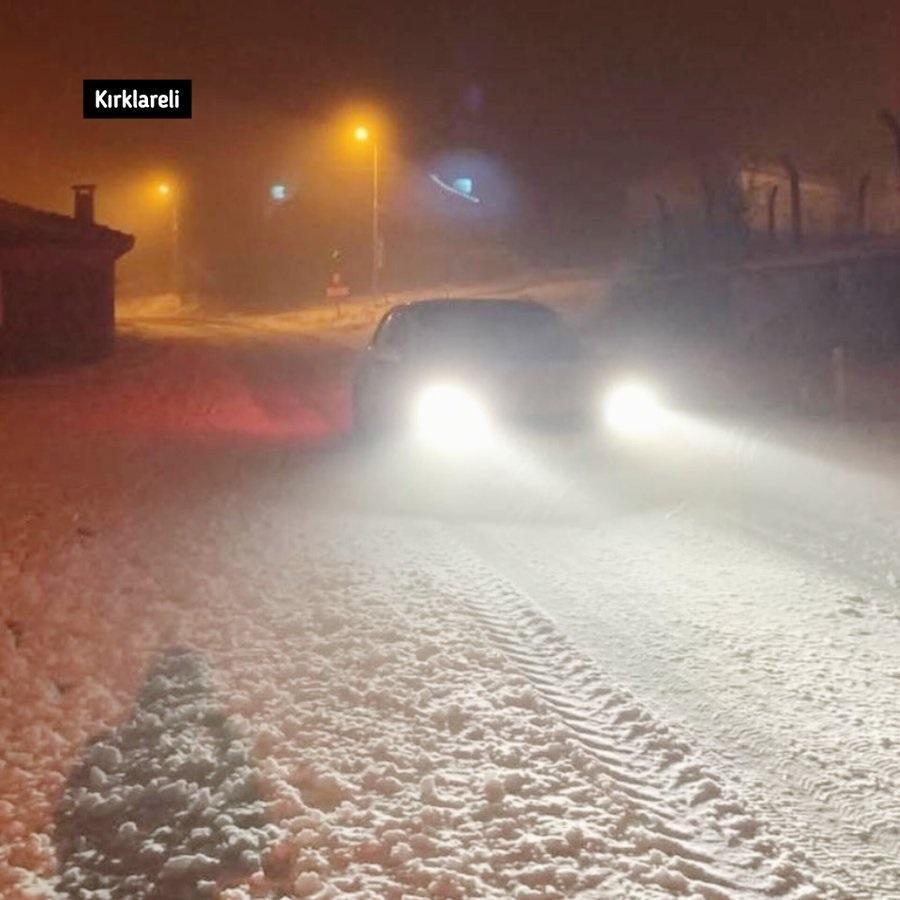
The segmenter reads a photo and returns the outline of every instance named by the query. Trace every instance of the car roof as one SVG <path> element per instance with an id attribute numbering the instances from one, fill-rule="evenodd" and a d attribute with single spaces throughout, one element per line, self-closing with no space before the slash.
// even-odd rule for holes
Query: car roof
<path id="1" fill-rule="evenodd" d="M 453 310 L 479 312 L 485 312 L 503 310 L 529 312 L 540 311 L 556 315 L 551 308 L 535 301 L 523 299 L 489 298 L 431 298 L 414 301 L 397 306 L 396 310 L 407 310 L 411 312 L 421 312 Z"/>

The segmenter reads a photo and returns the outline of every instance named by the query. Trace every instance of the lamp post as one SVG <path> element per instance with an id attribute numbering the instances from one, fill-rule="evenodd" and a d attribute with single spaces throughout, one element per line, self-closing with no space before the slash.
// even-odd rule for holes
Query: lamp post
<path id="1" fill-rule="evenodd" d="M 377 141 L 373 139 L 367 126 L 361 125 L 355 128 L 353 135 L 357 141 L 362 143 L 371 142 L 372 148 L 372 269 L 371 288 L 373 295 L 377 294 L 379 289 L 380 273 L 383 263 L 383 249 L 380 231 L 379 187 L 379 169 L 378 146 Z"/>
<path id="2" fill-rule="evenodd" d="M 169 202 L 171 218 L 170 227 L 170 238 L 171 242 L 170 253 L 171 281 L 172 292 L 178 296 L 180 289 L 180 261 L 179 256 L 180 252 L 179 239 L 180 224 L 178 204 L 171 184 L 167 182 L 160 182 L 156 188 L 157 195 L 164 200 Z"/>

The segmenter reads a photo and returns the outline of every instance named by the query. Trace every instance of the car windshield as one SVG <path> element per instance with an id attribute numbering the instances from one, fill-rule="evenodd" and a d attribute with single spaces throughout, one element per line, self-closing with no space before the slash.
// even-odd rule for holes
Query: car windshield
<path id="1" fill-rule="evenodd" d="M 411 349 L 414 354 L 432 357 L 462 356 L 498 359 L 572 358 L 578 353 L 577 337 L 554 311 L 538 305 L 473 301 L 465 304 L 425 304 L 414 310 L 412 330 Z"/>

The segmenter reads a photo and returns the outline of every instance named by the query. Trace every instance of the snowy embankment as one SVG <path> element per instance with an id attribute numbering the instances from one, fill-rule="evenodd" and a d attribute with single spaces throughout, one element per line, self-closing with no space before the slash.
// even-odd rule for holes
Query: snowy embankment
<path id="1" fill-rule="evenodd" d="M 230 313 L 205 311 L 195 302 L 183 302 L 174 294 L 132 298 L 118 302 L 117 312 L 120 322 L 153 324 L 156 328 L 168 321 L 182 330 L 192 322 L 204 331 L 214 322 L 220 327 L 252 328 L 262 332 L 291 334 L 372 327 L 392 305 L 428 298 L 452 297 L 469 298 L 487 297 L 504 298 L 525 298 L 547 303 L 573 316 L 594 315 L 604 306 L 609 285 L 609 275 L 595 270 L 580 269 L 533 270 L 522 274 L 473 283 L 444 283 L 376 296 L 362 295 L 337 300 L 318 297 L 298 302 L 296 309 L 274 313 Z"/>
<path id="2" fill-rule="evenodd" d="M 261 347 L 228 330 L 197 328 L 183 339 L 142 336 L 98 368 L 0 384 L 0 604 L 0 897 L 50 897 L 457 897 L 638 897 L 847 896 L 746 803 L 731 783 L 678 733 L 580 655 L 514 586 L 483 566 L 444 525 L 358 510 L 340 464 L 323 496 L 316 448 L 335 426 L 322 412 L 336 364 L 320 343 L 303 339 Z M 272 386 L 272 364 L 304 387 L 290 403 Z"/>

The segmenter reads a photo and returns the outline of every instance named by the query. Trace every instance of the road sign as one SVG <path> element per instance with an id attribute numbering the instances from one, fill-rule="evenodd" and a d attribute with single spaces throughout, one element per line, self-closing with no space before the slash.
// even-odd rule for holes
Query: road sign
<path id="1" fill-rule="evenodd" d="M 340 273 L 336 272 L 332 274 L 329 284 L 326 288 L 326 298 L 341 298 L 348 297 L 350 293 L 349 287 L 343 282 Z"/>

